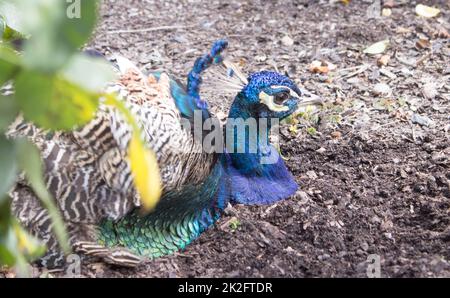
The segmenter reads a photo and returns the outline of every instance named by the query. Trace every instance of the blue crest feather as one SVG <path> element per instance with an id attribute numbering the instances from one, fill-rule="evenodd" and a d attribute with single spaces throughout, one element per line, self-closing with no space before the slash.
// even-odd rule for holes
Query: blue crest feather
<path id="1" fill-rule="evenodd" d="M 175 101 L 175 103 L 182 116 L 189 119 L 193 119 L 195 110 L 199 109 L 203 111 L 203 120 L 211 116 L 207 110 L 208 107 L 206 101 L 201 100 L 199 92 L 202 81 L 201 74 L 213 64 L 222 62 L 222 58 L 220 54 L 224 51 L 229 43 L 225 40 L 217 40 L 214 44 L 209 54 L 207 54 L 197 59 L 191 71 L 189 72 L 186 87 L 174 78 L 170 77 L 171 94 Z M 159 79 L 161 72 L 156 72 L 151 74 Z"/>

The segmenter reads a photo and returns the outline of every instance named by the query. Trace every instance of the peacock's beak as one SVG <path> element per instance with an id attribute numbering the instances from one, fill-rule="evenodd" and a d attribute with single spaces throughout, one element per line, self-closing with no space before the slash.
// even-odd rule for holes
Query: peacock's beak
<path id="1" fill-rule="evenodd" d="M 298 104 L 298 107 L 302 107 L 310 105 L 323 105 L 323 100 L 318 96 L 312 93 L 305 89 L 301 88 L 300 90 L 301 90 L 302 95 Z"/>

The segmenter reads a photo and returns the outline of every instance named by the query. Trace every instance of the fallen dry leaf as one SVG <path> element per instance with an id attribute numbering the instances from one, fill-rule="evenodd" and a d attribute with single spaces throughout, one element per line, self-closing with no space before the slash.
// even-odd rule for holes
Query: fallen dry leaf
<path id="1" fill-rule="evenodd" d="M 243 68 L 247 63 L 247 61 L 243 58 L 241 58 L 238 62 L 239 67 Z"/>
<path id="2" fill-rule="evenodd" d="M 387 0 L 383 2 L 383 8 L 391 8 L 395 7 L 395 1 L 393 0 Z"/>
<path id="3" fill-rule="evenodd" d="M 448 31 L 443 27 L 441 26 L 433 33 L 434 37 L 441 38 L 445 38 L 443 39 L 450 38 L 450 35 Z"/>
<path id="4" fill-rule="evenodd" d="M 418 4 L 415 9 L 417 15 L 427 18 L 431 18 L 437 16 L 440 12 L 440 10 L 436 8 L 427 6 L 422 4 Z"/>
<path id="5" fill-rule="evenodd" d="M 402 27 L 401 26 L 397 28 L 396 31 L 397 34 L 404 34 L 411 33 L 413 30 L 410 28 L 408 28 Z"/>
<path id="6" fill-rule="evenodd" d="M 418 39 L 416 43 L 416 48 L 421 49 L 426 49 L 431 48 L 431 42 L 429 40 L 425 39 Z"/>
<path id="7" fill-rule="evenodd" d="M 412 115 L 410 111 L 405 111 L 401 108 L 399 108 L 395 110 L 391 114 L 393 118 L 398 119 L 402 121 L 408 121 L 411 117 Z"/>
<path id="8" fill-rule="evenodd" d="M 372 55 L 379 54 L 383 53 L 385 51 L 389 44 L 389 40 L 387 38 L 386 40 L 380 41 L 373 44 L 368 47 L 363 51 L 364 53 Z"/>
<path id="9" fill-rule="evenodd" d="M 380 66 L 386 66 L 388 63 L 390 59 L 390 56 L 388 55 L 384 55 L 382 56 L 378 59 L 377 64 Z"/>
<path id="10" fill-rule="evenodd" d="M 341 132 L 337 131 L 333 131 L 332 133 L 331 131 L 331 136 L 336 139 L 341 138 L 342 135 Z"/>
<path id="11" fill-rule="evenodd" d="M 328 73 L 328 72 L 333 70 L 337 67 L 333 64 L 329 62 L 325 61 L 314 60 L 310 65 L 309 68 L 310 71 L 314 73 Z"/>
<path id="12" fill-rule="evenodd" d="M 392 12 L 393 11 L 389 8 L 383 8 L 382 11 L 382 16 L 387 17 L 391 16 Z"/>

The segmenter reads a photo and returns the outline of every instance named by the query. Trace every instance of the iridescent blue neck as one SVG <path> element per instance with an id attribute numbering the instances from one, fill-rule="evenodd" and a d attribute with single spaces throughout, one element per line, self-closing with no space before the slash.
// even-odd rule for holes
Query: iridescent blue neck
<path id="1" fill-rule="evenodd" d="M 251 107 L 241 104 L 246 101 L 236 99 L 230 110 L 229 117 L 225 130 L 225 142 L 227 145 L 227 152 L 222 155 L 221 161 L 226 173 L 227 173 L 229 186 L 231 190 L 231 200 L 239 203 L 250 204 L 266 204 L 287 198 L 292 195 L 296 191 L 298 187 L 294 179 L 285 166 L 284 162 L 275 148 L 269 142 L 269 134 L 271 127 L 271 122 L 269 118 L 261 122 L 261 117 L 252 120 L 252 114 Z M 239 139 L 238 134 L 239 131 L 236 126 L 230 125 L 230 120 L 235 122 L 239 117 L 247 124 L 258 123 L 256 130 L 252 130 L 246 125 L 244 138 Z M 256 131 L 256 137 L 250 135 Z M 230 142 L 230 136 L 234 136 Z M 262 123 L 266 123 L 266 125 L 261 126 Z"/>

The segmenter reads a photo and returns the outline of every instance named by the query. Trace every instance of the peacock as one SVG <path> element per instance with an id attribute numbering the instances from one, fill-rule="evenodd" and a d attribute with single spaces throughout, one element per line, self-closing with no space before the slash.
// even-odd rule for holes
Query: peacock
<path id="1" fill-rule="evenodd" d="M 134 186 L 127 154 L 127 149 L 133 130 L 116 109 L 101 102 L 94 118 L 86 125 L 70 132 L 53 132 L 43 131 L 19 116 L 10 126 L 7 135 L 13 138 L 26 136 L 38 146 L 45 166 L 45 181 L 56 202 L 68 229 L 70 244 L 75 252 L 102 258 L 107 263 L 125 266 L 136 266 L 145 258 L 155 258 L 181 250 L 217 221 L 228 204 L 270 204 L 289 197 L 296 192 L 298 186 L 276 149 L 268 141 L 273 122 L 258 127 L 254 135 L 248 125 L 240 135 L 238 120 L 245 124 L 263 119 L 281 120 L 289 116 L 301 106 L 319 103 L 318 97 L 299 87 L 287 76 L 271 71 L 261 71 L 245 76 L 241 70 L 222 55 L 228 44 L 224 39 L 214 43 L 210 51 L 197 59 L 188 75 L 186 86 L 166 72 L 143 73 L 132 62 L 121 56 L 108 57 L 112 67 L 119 73 L 118 79 L 105 87 L 106 91 L 115 93 L 133 114 L 142 131 L 142 140 L 156 155 L 163 188 L 161 199 L 155 209 L 146 215 L 141 212 L 139 195 Z M 64 263 L 64 256 L 51 229 L 52 224 L 47 211 L 40 203 L 27 183 L 20 179 L 10 193 L 14 213 L 24 227 L 47 244 L 48 251 L 39 261 L 43 266 L 54 267 Z M 216 91 L 232 92 L 235 96 L 225 126 L 213 115 L 200 95 L 203 73 L 210 67 L 214 71 Z M 211 142 L 211 133 L 216 131 L 215 138 Z"/>

